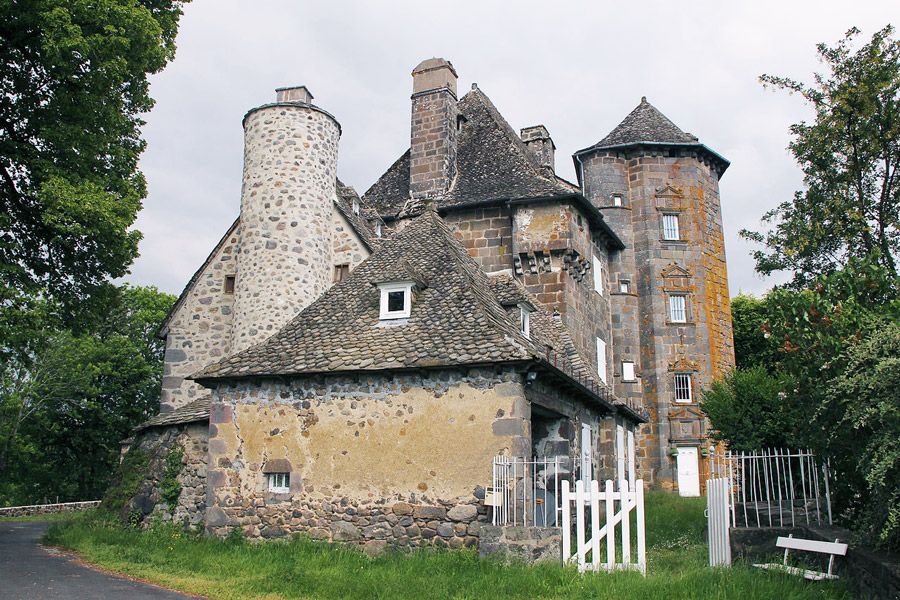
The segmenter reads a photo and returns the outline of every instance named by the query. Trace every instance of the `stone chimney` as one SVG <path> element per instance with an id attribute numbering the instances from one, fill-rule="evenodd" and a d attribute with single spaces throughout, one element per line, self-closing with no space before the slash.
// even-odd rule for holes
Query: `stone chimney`
<path id="1" fill-rule="evenodd" d="M 549 169 L 550 173 L 555 173 L 555 146 L 546 127 L 542 125 L 537 125 L 521 129 L 520 136 L 526 146 L 534 161 L 540 166 Z"/>
<path id="2" fill-rule="evenodd" d="M 429 200 L 445 194 L 450 187 L 456 175 L 456 162 L 458 127 L 457 88 L 457 74 L 451 62 L 441 58 L 433 58 L 421 62 L 412 72 L 413 82 L 410 155 L 410 192 L 414 200 Z"/>
<path id="3" fill-rule="evenodd" d="M 276 88 L 276 102 L 280 103 L 285 102 L 301 102 L 311 104 L 313 99 L 313 96 L 306 86 L 299 86 Z"/>

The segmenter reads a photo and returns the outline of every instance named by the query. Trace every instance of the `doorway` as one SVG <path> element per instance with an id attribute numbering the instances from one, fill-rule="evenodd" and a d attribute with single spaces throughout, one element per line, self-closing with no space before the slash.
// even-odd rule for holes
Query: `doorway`
<path id="1" fill-rule="evenodd" d="M 698 447 L 677 447 L 677 476 L 679 492 L 679 496 L 690 497 L 695 497 L 700 496 L 699 465 Z"/>

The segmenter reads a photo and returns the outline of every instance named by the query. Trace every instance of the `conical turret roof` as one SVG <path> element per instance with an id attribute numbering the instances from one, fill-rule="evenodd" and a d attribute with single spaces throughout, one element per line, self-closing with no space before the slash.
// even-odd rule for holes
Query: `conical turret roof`
<path id="1" fill-rule="evenodd" d="M 683 131 L 655 107 L 647 101 L 646 97 L 642 97 L 640 104 L 615 128 L 604 138 L 593 147 L 598 148 L 643 142 L 660 143 L 691 144 L 700 142 L 697 137 Z"/>

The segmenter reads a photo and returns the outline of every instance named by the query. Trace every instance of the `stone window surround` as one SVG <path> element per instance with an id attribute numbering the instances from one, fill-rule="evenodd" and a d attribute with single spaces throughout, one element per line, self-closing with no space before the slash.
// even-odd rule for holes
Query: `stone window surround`
<path id="1" fill-rule="evenodd" d="M 660 240 L 663 242 L 685 242 L 681 225 L 681 218 L 680 220 L 681 211 L 668 209 L 659 208 L 660 216 Z M 675 231 L 675 237 L 667 237 L 666 230 L 666 217 L 674 217 Z"/>
<path id="2" fill-rule="evenodd" d="M 637 376 L 638 378 L 635 361 L 629 360 L 623 360 L 621 363 L 621 379 L 623 383 L 633 383 L 637 382 Z M 626 378 L 626 364 L 631 365 L 630 370 L 631 378 Z"/>
<path id="3" fill-rule="evenodd" d="M 690 326 L 695 324 L 692 318 L 692 309 L 691 294 L 685 291 L 677 290 L 666 290 L 666 324 L 677 326 Z M 672 299 L 675 297 L 680 297 L 684 299 L 684 320 L 674 320 L 672 310 Z"/>
<path id="4" fill-rule="evenodd" d="M 378 286 L 380 293 L 380 311 L 379 318 L 382 320 L 402 319 L 409 318 L 411 313 L 412 293 L 413 281 L 398 281 L 395 282 L 379 284 Z M 393 311 L 389 310 L 389 301 L 390 293 L 403 292 L 404 304 L 402 310 L 397 310 Z"/>
<path id="5" fill-rule="evenodd" d="M 225 276 L 223 285 L 223 289 L 224 293 L 229 294 L 234 294 L 236 280 L 236 276 L 232 274 Z"/>
<path id="6" fill-rule="evenodd" d="M 673 401 L 678 404 L 693 404 L 695 401 L 693 390 L 693 373 L 687 372 L 676 372 L 673 376 L 673 386 L 674 388 Z M 688 392 L 686 399 L 679 399 L 679 390 Z M 687 386 L 684 385 L 684 378 L 687 378 Z M 679 381 L 683 382 L 679 387 Z"/>

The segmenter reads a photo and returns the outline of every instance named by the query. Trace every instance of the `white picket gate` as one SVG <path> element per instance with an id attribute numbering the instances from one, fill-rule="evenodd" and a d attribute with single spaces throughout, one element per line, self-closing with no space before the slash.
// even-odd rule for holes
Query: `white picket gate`
<path id="1" fill-rule="evenodd" d="M 573 493 L 567 480 L 562 482 L 562 558 L 564 564 L 577 562 L 579 572 L 604 570 L 631 569 L 646 574 L 646 553 L 643 480 L 636 480 L 634 489 L 630 491 L 626 481 L 619 481 L 619 491 L 615 491 L 612 480 L 606 480 L 604 491 L 600 491 L 598 481 L 593 480 L 586 491 L 584 481 L 577 481 Z M 632 555 L 631 511 L 636 512 L 636 558 Z M 601 555 L 600 543 L 605 537 L 605 561 Z M 575 530 L 575 550 L 572 549 L 572 531 L 573 525 Z M 600 526 L 601 514 L 605 514 L 605 524 Z M 620 551 L 617 556 L 617 536 L 620 541 Z M 572 513 L 572 503 L 574 503 L 574 520 Z M 587 540 L 588 528 L 591 536 Z"/>
<path id="2" fill-rule="evenodd" d="M 731 566 L 730 527 L 732 523 L 730 501 L 731 492 L 729 478 L 724 477 L 707 480 L 707 506 L 708 530 L 709 566 Z"/>

